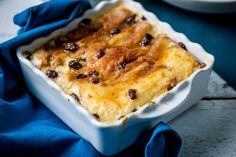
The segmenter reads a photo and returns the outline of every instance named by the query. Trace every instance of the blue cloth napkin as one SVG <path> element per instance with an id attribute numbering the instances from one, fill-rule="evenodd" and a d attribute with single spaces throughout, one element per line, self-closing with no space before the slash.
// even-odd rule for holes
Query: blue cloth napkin
<path id="1" fill-rule="evenodd" d="M 72 0 L 68 1 L 62 0 L 55 0 L 28 9 L 18 14 L 14 18 L 14 23 L 21 26 L 18 36 L 10 40 L 5 42 L 0 45 L 0 156 L 48 156 L 53 157 L 51 156 L 99 157 L 103 156 L 95 150 L 92 145 L 70 129 L 59 119 L 34 97 L 28 90 L 24 82 L 18 61 L 16 57 L 16 48 L 21 45 L 29 42 L 36 38 L 47 34 L 54 30 L 67 24 L 75 18 L 81 15 L 86 9 L 90 8 L 89 3 L 85 0 Z M 118 157 L 124 156 L 129 157 L 135 156 L 156 157 L 163 157 L 165 156 L 174 157 L 178 155 L 181 145 L 181 140 L 176 132 L 164 123 L 160 123 L 151 130 L 142 134 L 135 142 L 133 145 L 116 155 Z"/>

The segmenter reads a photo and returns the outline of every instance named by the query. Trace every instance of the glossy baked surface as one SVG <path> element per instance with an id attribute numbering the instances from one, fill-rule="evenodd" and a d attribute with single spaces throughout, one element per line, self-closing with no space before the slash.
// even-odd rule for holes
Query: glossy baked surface
<path id="1" fill-rule="evenodd" d="M 199 64 L 186 50 L 184 44 L 177 44 L 164 34 L 157 32 L 158 28 L 152 25 L 140 13 L 134 13 L 122 6 L 118 6 L 111 11 L 103 15 L 97 19 L 86 19 L 82 20 L 77 29 L 49 42 L 41 48 L 33 52 L 24 52 L 24 56 L 32 61 L 31 62 L 59 85 L 64 91 L 72 96 L 96 118 L 100 121 L 108 123 L 112 123 L 123 118 L 128 114 L 135 111 L 144 105 L 152 102 L 152 99 L 159 96 L 174 87 L 176 84 L 185 79 L 204 64 Z"/>

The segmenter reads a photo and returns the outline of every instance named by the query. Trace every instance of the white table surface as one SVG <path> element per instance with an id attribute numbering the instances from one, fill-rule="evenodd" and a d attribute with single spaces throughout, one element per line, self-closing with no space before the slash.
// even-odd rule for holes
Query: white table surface
<path id="1" fill-rule="evenodd" d="M 175 130 L 179 133 L 183 140 L 183 145 L 180 153 L 180 157 L 236 157 L 236 91 L 232 88 L 217 74 L 214 71 L 211 76 L 207 91 L 204 97 L 201 101 L 169 123 Z M 13 15 L 22 10 L 30 6 L 42 3 L 43 0 L 26 1 L 12 0 L 0 0 L 0 43 L 15 36 L 17 31 L 18 27 L 13 24 L 12 19 Z"/>

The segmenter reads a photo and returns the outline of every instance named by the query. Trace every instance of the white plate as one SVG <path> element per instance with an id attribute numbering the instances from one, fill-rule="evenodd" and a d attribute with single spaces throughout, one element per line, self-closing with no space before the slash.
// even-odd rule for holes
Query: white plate
<path id="1" fill-rule="evenodd" d="M 236 0 L 163 0 L 163 1 L 175 6 L 188 10 L 197 12 L 210 13 L 227 13 L 236 12 Z"/>

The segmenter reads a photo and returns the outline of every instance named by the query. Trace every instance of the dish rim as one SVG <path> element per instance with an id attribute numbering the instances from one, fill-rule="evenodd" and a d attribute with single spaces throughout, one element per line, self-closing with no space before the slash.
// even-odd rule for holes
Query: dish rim
<path id="1" fill-rule="evenodd" d="M 33 71 L 37 75 L 41 77 L 47 84 L 55 89 L 59 94 L 63 96 L 70 101 L 72 105 L 74 105 L 78 112 L 85 115 L 92 124 L 99 128 L 111 128 L 118 127 L 121 125 L 126 124 L 132 121 L 149 120 L 150 118 L 143 119 L 139 116 L 147 110 L 151 106 L 150 103 L 155 103 L 155 107 L 156 106 L 164 105 L 160 103 L 166 96 L 170 94 L 175 94 L 182 87 L 187 84 L 184 82 L 188 82 L 187 86 L 191 89 L 191 85 L 194 78 L 198 73 L 210 70 L 212 68 L 214 61 L 214 56 L 206 52 L 203 47 L 196 43 L 191 42 L 184 34 L 176 32 L 169 24 L 158 19 L 156 15 L 151 12 L 145 10 L 143 6 L 138 2 L 131 0 L 112 0 L 110 1 L 103 1 L 98 4 L 95 8 L 89 9 L 81 16 L 71 21 L 70 23 L 63 27 L 55 30 L 45 36 L 34 39 L 33 41 L 27 44 L 20 46 L 17 50 L 17 55 L 18 59 Z M 22 52 L 28 49 L 34 45 L 39 42 L 46 42 L 51 39 L 63 33 L 67 32 L 76 28 L 74 24 L 78 24 L 81 20 L 85 18 L 97 14 L 95 13 L 107 12 L 101 10 L 110 5 L 115 5 L 118 3 L 132 3 L 134 8 L 142 13 L 147 18 L 149 22 L 157 24 L 164 32 L 170 37 L 175 36 L 181 39 L 180 41 L 186 44 L 186 42 L 190 46 L 198 49 L 200 53 L 205 56 L 209 59 L 204 68 L 196 70 L 186 79 L 177 84 L 174 88 L 162 94 L 150 102 L 145 104 L 141 107 L 135 112 L 127 114 L 124 119 L 114 121 L 114 123 L 109 123 L 103 122 L 96 120 L 88 110 L 80 105 L 70 95 L 65 93 L 62 88 L 58 85 L 52 80 L 47 77 L 42 71 L 32 64 L 32 62 L 23 57 Z M 177 107 L 179 105 L 175 105 L 171 104 L 174 105 L 164 114 L 168 113 Z M 151 118 L 155 118 L 163 114 L 159 114 Z M 191 51 L 189 52 L 193 55 Z M 155 108 L 158 109 L 158 107 Z"/>

